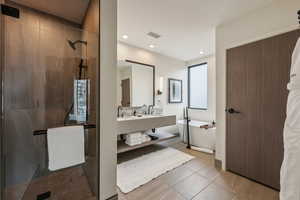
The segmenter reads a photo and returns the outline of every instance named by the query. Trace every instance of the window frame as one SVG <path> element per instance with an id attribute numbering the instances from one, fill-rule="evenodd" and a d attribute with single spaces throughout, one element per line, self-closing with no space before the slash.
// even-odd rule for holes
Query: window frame
<path id="1" fill-rule="evenodd" d="M 204 65 L 206 65 L 207 67 L 207 76 L 208 76 L 208 62 L 204 62 L 204 63 L 197 64 L 190 66 L 188 66 L 188 108 L 191 109 L 198 110 L 207 111 L 208 109 L 208 102 L 207 104 L 207 108 L 196 108 L 191 106 L 190 103 L 191 90 L 190 87 L 191 86 L 190 79 L 190 75 L 191 77 L 190 71 L 191 69 L 196 67 L 200 67 Z M 207 90 L 207 97 L 206 97 L 208 101 L 208 88 Z M 208 77 L 207 78 L 207 88 L 208 86 Z"/>

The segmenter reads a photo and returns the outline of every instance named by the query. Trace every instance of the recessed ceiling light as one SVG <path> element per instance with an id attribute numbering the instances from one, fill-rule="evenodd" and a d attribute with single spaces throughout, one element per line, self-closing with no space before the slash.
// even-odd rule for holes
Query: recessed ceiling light
<path id="1" fill-rule="evenodd" d="M 152 44 L 148 46 L 151 48 L 155 48 L 155 45 Z"/>
<path id="2" fill-rule="evenodd" d="M 124 39 L 128 39 L 128 35 L 123 35 L 122 38 Z"/>
<path id="3" fill-rule="evenodd" d="M 203 55 L 205 53 L 202 51 L 200 51 L 200 54 Z"/>

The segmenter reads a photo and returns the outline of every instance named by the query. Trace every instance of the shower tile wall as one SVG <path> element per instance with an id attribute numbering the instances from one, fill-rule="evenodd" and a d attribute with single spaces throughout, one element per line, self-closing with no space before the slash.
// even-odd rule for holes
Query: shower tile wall
<path id="1" fill-rule="evenodd" d="M 67 39 L 74 41 L 82 38 L 82 33 L 79 25 L 67 22 L 59 18 L 10 3 L 15 7 L 19 7 L 21 11 L 21 19 L 16 19 L 9 17 L 5 17 L 5 24 L 6 28 L 5 37 L 5 50 L 6 48 L 4 71 L 4 106 L 5 118 L 4 122 L 6 165 L 6 199 L 13 200 L 20 200 L 32 178 L 38 178 L 46 168 L 46 145 L 45 136 L 33 136 L 33 130 L 45 129 L 51 127 L 62 126 L 66 112 L 68 111 L 72 103 L 73 95 L 73 83 L 83 51 L 80 47 L 75 51 L 70 48 L 67 43 Z M 91 73 L 91 78 L 97 74 Z M 97 81 L 94 77 L 92 82 Z"/>

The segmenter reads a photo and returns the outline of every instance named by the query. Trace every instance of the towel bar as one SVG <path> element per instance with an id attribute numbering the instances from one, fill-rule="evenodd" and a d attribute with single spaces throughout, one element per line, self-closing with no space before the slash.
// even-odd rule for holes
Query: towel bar
<path id="1" fill-rule="evenodd" d="M 42 135 L 46 135 L 47 134 L 47 130 L 35 130 L 37 131 L 33 131 L 33 135 L 35 136 Z M 84 125 L 84 129 L 91 129 L 96 128 L 96 125 L 94 124 L 84 124 L 83 127 Z M 79 126 L 83 124 L 78 124 L 78 126 Z"/>

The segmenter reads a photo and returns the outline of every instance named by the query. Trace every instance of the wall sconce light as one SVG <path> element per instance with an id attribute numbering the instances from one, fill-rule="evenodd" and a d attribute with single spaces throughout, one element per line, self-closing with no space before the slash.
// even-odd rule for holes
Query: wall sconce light
<path id="1" fill-rule="evenodd" d="M 164 79 L 165 78 L 161 77 L 159 79 L 159 89 L 157 91 L 157 95 L 162 95 L 163 93 Z"/>

